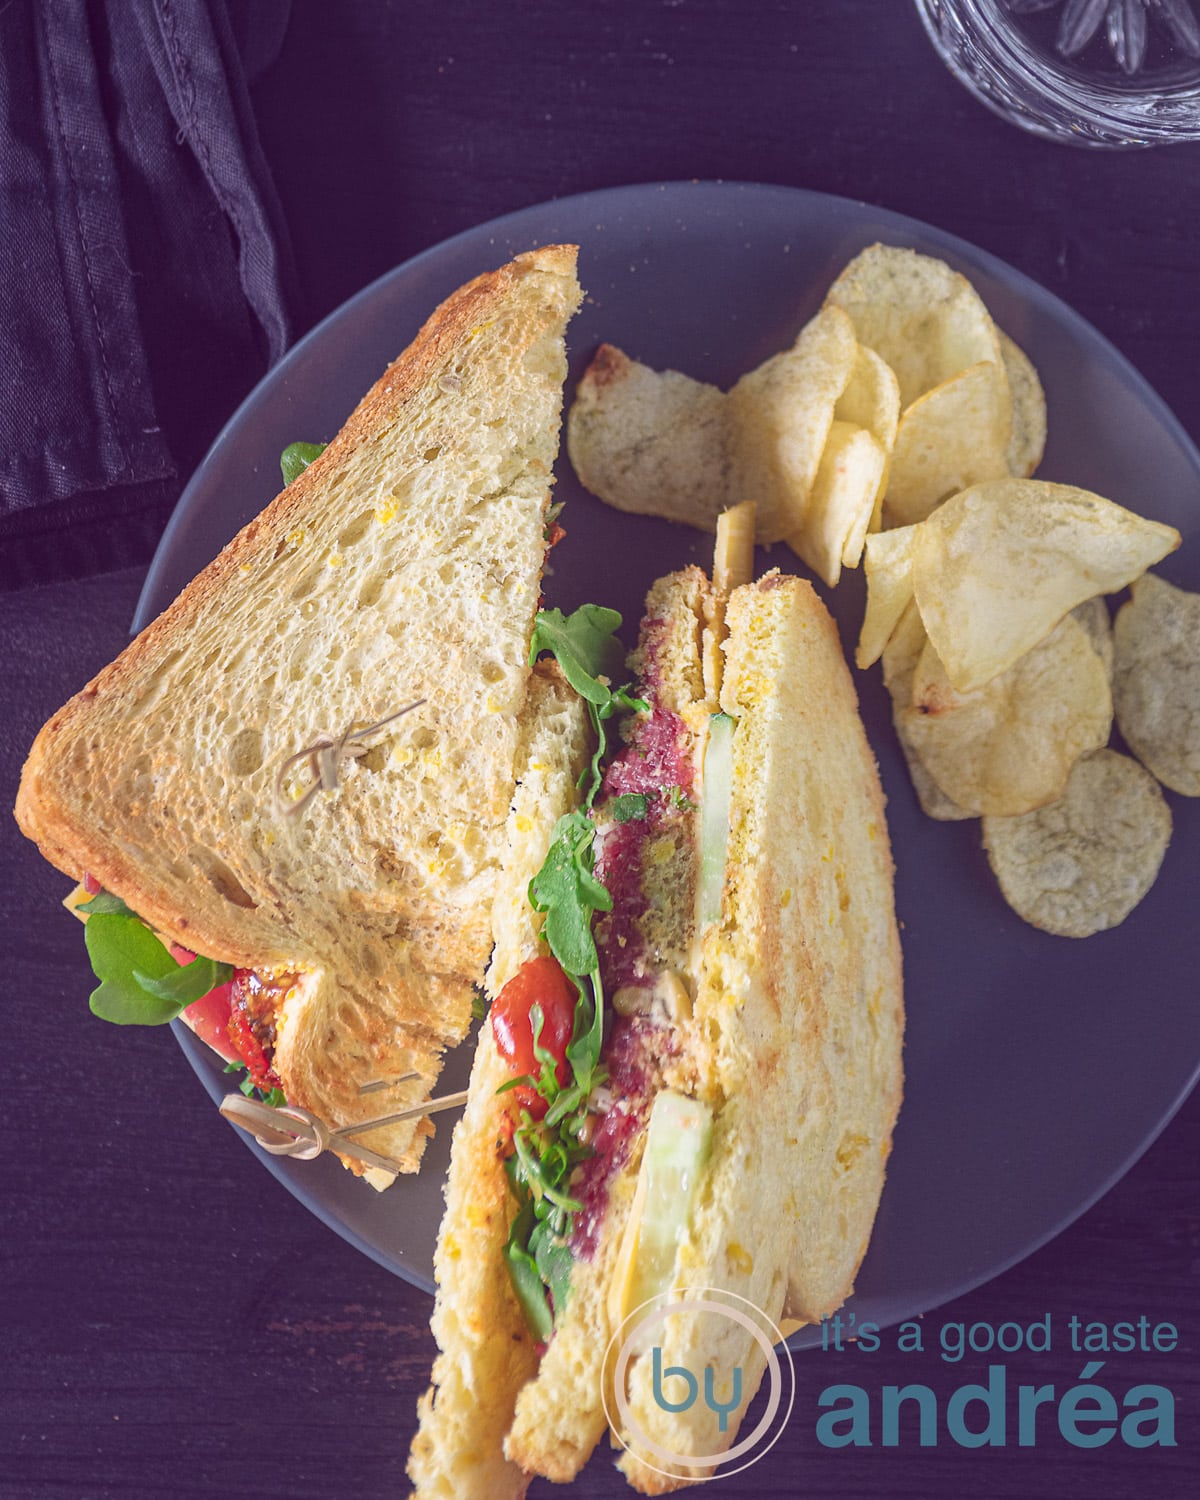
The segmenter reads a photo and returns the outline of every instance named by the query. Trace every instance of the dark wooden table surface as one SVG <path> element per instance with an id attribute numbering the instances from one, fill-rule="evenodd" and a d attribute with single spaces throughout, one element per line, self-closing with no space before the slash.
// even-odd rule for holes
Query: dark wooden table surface
<path id="1" fill-rule="evenodd" d="M 300 330 L 394 263 L 480 220 L 557 195 L 628 182 L 700 177 L 768 181 L 849 195 L 914 215 L 992 250 L 1054 290 L 1119 345 L 1199 439 L 1200 146 L 1114 154 L 1077 151 L 1026 137 L 984 112 L 939 65 L 905 0 L 664 0 L 640 4 L 323 4 L 296 3 L 282 57 L 254 87 L 260 127 L 291 226 L 302 279 Z M 404 1460 L 433 1351 L 427 1298 L 361 1257 L 296 1204 L 220 1122 L 168 1033 L 106 1028 L 86 1011 L 91 979 L 76 925 L 58 906 L 64 884 L 3 819 L 5 1146 L 0 1162 L 0 1500 L 125 1496 L 391 1497 L 405 1492 Z M 1080 1448 L 1043 1423 L 1036 1445 L 988 1448 L 877 1446 L 834 1450 L 816 1442 L 817 1395 L 835 1379 L 860 1379 L 874 1399 L 885 1384 L 921 1380 L 945 1403 L 958 1386 L 985 1376 L 988 1360 L 874 1354 L 868 1379 L 813 1353 L 799 1358 L 797 1405 L 781 1443 L 722 1494 L 884 1497 L 1172 1497 L 1200 1493 L 1200 1207 L 1200 1098 L 1193 1096 L 1129 1175 L 1051 1245 L 925 1323 L 1084 1318 L 1175 1323 L 1180 1337 L 1173 1352 L 1111 1354 L 1101 1377 L 1118 1399 L 1141 1381 L 1169 1387 L 1177 1401 L 1177 1446 Z M 141 579 L 130 572 L 0 596 L 0 802 L 9 805 L 25 748 L 43 719 L 120 647 Z M 1035 1361 L 1009 1357 L 1010 1379 L 1073 1387 L 1086 1360 L 1062 1339 Z M 576 1486 L 581 1495 L 626 1493 L 603 1453 Z"/>

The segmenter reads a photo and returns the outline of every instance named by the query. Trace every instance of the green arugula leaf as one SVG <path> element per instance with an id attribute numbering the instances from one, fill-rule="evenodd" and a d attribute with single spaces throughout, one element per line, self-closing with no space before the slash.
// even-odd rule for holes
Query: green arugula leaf
<path id="1" fill-rule="evenodd" d="M 528 1326 L 540 1342 L 547 1342 L 553 1330 L 553 1321 L 546 1295 L 546 1289 L 534 1258 L 525 1247 L 534 1223 L 534 1207 L 532 1199 L 528 1199 L 513 1220 L 508 1241 L 504 1249 L 505 1261 L 511 1281 L 523 1311 Z"/>
<path id="2" fill-rule="evenodd" d="M 619 824 L 646 818 L 648 806 L 648 797 L 641 793 L 625 793 L 618 796 L 606 805 L 606 810 Z"/>
<path id="3" fill-rule="evenodd" d="M 580 777 L 580 787 L 587 781 L 588 785 L 582 804 L 585 810 L 590 810 L 602 785 L 604 762 L 608 752 L 608 721 L 619 712 L 648 710 L 649 705 L 644 699 L 633 697 L 627 685 L 611 693 L 606 701 L 600 704 L 588 703 L 588 709 L 597 743 L 590 764 Z"/>
<path id="4" fill-rule="evenodd" d="M 177 967 L 161 979 L 135 970 L 132 977 L 140 987 L 154 997 L 175 1004 L 180 1011 L 233 978 L 234 966 L 198 956 L 189 964 Z"/>
<path id="5" fill-rule="evenodd" d="M 101 983 L 90 995 L 90 1009 L 100 1018 L 119 1025 L 162 1025 L 172 1020 L 189 1005 L 233 977 L 233 967 L 200 957 L 185 966 L 178 963 L 159 939 L 120 899 L 101 891 L 84 909 L 90 913 L 85 928 L 85 941 L 94 972 Z"/>
<path id="6" fill-rule="evenodd" d="M 117 896 L 107 891 L 101 890 L 87 902 L 78 904 L 74 909 L 91 915 L 110 914 L 120 914 L 135 915 L 123 900 Z"/>
<path id="7" fill-rule="evenodd" d="M 543 530 L 543 539 L 547 544 L 551 541 L 558 518 L 563 511 L 565 502 L 560 501 L 549 506 L 547 510 Z"/>
<path id="8" fill-rule="evenodd" d="M 570 685 L 590 704 L 604 704 L 611 695 L 608 686 L 599 680 L 602 676 L 612 677 L 620 668 L 623 657 L 622 648 L 614 633 L 622 623 L 622 616 L 616 611 L 593 604 L 583 604 L 568 617 L 557 609 L 539 611 L 532 634 L 529 661 L 531 666 L 542 652 L 549 651 L 556 657 Z"/>
<path id="9" fill-rule="evenodd" d="M 535 910 L 546 913 L 544 934 L 552 952 L 567 973 L 574 978 L 591 973 L 597 966 L 598 959 L 591 931 L 592 912 L 612 909 L 611 895 L 592 872 L 595 829 L 584 813 L 578 810 L 561 816 L 555 826 L 545 861 L 530 883 L 529 898 Z"/>
<path id="10" fill-rule="evenodd" d="M 603 999 L 600 976 L 598 969 L 589 976 L 593 995 L 582 1004 L 577 1006 L 572 1039 L 564 1053 L 572 1067 L 577 1082 L 589 1092 L 595 1080 L 603 1037 Z"/>
<path id="11" fill-rule="evenodd" d="M 551 1233 L 545 1233 L 538 1239 L 534 1252 L 534 1261 L 541 1280 L 550 1290 L 553 1301 L 554 1317 L 556 1321 L 561 1315 L 569 1299 L 571 1273 L 573 1268 L 574 1258 L 568 1245 L 562 1237 Z"/>
<path id="12" fill-rule="evenodd" d="M 293 442 L 284 449 L 280 457 L 280 466 L 285 486 L 290 485 L 324 450 L 327 445 L 302 442 Z"/>
<path id="13" fill-rule="evenodd" d="M 622 622 L 618 612 L 586 604 L 566 618 L 559 610 L 539 611 L 531 643 L 530 663 L 543 651 L 553 652 L 570 684 L 586 700 L 597 749 L 580 777 L 581 806 L 556 822 L 544 862 L 528 886 L 530 904 L 545 915 L 543 934 L 552 954 L 578 988 L 571 1039 L 565 1050 L 573 1081 L 561 1086 L 554 1056 L 539 1043 L 544 1020 L 540 1005 L 530 1006 L 530 1021 L 539 1075 L 510 1079 L 497 1092 L 524 1086 L 535 1089 L 548 1106 L 540 1123 L 524 1108 L 505 1167 L 518 1208 L 504 1253 L 510 1276 L 530 1327 L 539 1339 L 549 1338 L 555 1317 L 567 1303 L 573 1262 L 569 1241 L 572 1218 L 583 1206 L 569 1191 L 574 1168 L 593 1153 L 580 1139 L 592 1088 L 607 1076 L 599 1062 L 604 1030 L 603 992 L 592 925 L 595 912 L 612 910 L 612 896 L 594 873 L 596 828 L 589 813 L 600 790 L 611 722 L 623 711 L 646 711 L 650 706 L 627 686 L 613 690 L 608 682 L 619 669 L 623 653 L 614 633 Z M 648 798 L 634 792 L 614 799 L 614 815 L 621 821 L 647 816 Z"/>
<path id="14" fill-rule="evenodd" d="M 554 1054 L 540 1044 L 540 1038 L 544 1025 L 544 1015 L 541 1005 L 535 1002 L 530 1007 L 529 1014 L 535 1059 L 540 1063 L 540 1073 L 535 1086 L 540 1096 L 552 1102 L 560 1091 L 558 1080 L 558 1069 L 557 1060 Z"/>
<path id="15" fill-rule="evenodd" d="M 274 1087 L 265 1092 L 255 1086 L 248 1076 L 239 1082 L 239 1090 L 249 1098 L 257 1094 L 262 1103 L 274 1108 L 282 1107 L 287 1104 L 286 1096 L 282 1088 Z M 248 1067 L 244 1061 L 229 1061 L 223 1070 L 226 1075 L 246 1071 Z"/>
<path id="16" fill-rule="evenodd" d="M 102 913 L 90 917 L 85 926 L 85 941 L 94 971 L 102 983 L 90 996 L 90 1008 L 94 1014 L 115 1024 L 157 1025 L 170 1021 L 183 1007 L 148 993 L 133 977 L 136 970 L 157 980 L 179 967 L 158 938 L 133 914 Z"/>

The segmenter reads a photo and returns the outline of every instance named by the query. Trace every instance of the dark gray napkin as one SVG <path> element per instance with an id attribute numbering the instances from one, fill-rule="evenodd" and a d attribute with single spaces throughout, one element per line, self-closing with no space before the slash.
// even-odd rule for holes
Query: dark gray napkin
<path id="1" fill-rule="evenodd" d="M 148 557 L 185 479 L 242 393 L 288 347 L 292 269 L 287 233 L 250 107 L 247 81 L 279 54 L 291 0 L 13 0 L 0 9 L 0 530 L 0 587 L 14 587 L 141 562 Z"/>

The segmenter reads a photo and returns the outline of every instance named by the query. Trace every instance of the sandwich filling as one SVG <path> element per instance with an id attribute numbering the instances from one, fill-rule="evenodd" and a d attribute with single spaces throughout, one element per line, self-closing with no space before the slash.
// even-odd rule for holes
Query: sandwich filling
<path id="1" fill-rule="evenodd" d="M 176 943 L 166 942 L 119 898 L 102 889 L 94 878 L 88 874 L 64 904 L 86 923 L 85 940 L 94 969 L 101 982 L 90 998 L 92 1013 L 118 1024 L 162 1024 L 177 1018 L 227 1062 L 227 1072 L 246 1071 L 241 1091 L 274 1106 L 287 1102 L 274 1063 L 277 1029 L 285 1002 L 294 991 L 298 975 L 239 968 L 202 957 Z"/>
<path id="2" fill-rule="evenodd" d="M 640 1171 L 637 1202 L 625 1236 L 614 1292 L 616 1315 L 633 1292 L 650 1296 L 671 1278 L 675 1247 L 686 1230 L 690 1198 L 707 1154 L 713 1114 L 697 1093 L 689 1031 L 704 921 L 714 919 L 699 904 L 715 879 L 717 917 L 724 860 L 721 819 L 728 834 L 728 734 L 709 730 L 707 713 L 681 715 L 659 699 L 667 696 L 657 665 L 668 622 L 649 617 L 642 624 L 638 661 L 645 699 L 621 688 L 610 700 L 628 713 L 624 743 L 603 771 L 599 748 L 582 809 L 562 819 L 546 863 L 531 885 L 532 902 L 548 913 L 544 935 L 552 955 L 531 959 L 495 1000 L 490 1019 L 498 1047 L 514 1071 L 506 1168 L 517 1207 L 506 1251 L 508 1268 L 528 1324 L 540 1343 L 547 1344 L 568 1300 L 573 1265 L 594 1260 L 604 1227 L 614 1175 L 625 1167 Z M 564 823 L 575 826 L 572 880 L 589 937 L 572 956 L 552 900 L 553 880 L 569 862 L 560 848 Z M 578 984 L 577 1011 L 569 1028 L 560 1015 L 560 985 L 546 965 Z M 513 1015 L 525 1010 L 524 1049 L 512 1045 Z M 594 1044 L 582 1070 L 579 1041 L 586 1033 Z M 559 618 L 560 636 L 570 638 L 576 618 Z M 560 640 L 551 645 L 570 679 L 569 665 Z M 711 796 L 719 817 L 706 819 L 701 806 Z M 596 668 L 603 654 L 594 644 L 590 664 Z M 709 759 L 725 773 L 705 776 Z"/>

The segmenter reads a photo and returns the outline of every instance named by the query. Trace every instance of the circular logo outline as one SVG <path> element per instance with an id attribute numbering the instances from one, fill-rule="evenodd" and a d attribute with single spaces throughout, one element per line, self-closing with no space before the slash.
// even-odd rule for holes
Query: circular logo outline
<path id="1" fill-rule="evenodd" d="M 627 1314 L 611 1336 L 602 1361 L 601 1401 L 606 1418 L 619 1443 L 650 1469 L 672 1479 L 682 1477 L 651 1462 L 633 1448 L 633 1440 L 662 1461 L 690 1469 L 720 1465 L 749 1451 L 775 1419 L 782 1402 L 783 1372 L 776 1346 L 782 1346 L 787 1359 L 790 1388 L 786 1409 L 777 1430 L 763 1449 L 738 1467 L 716 1474 L 689 1476 L 689 1482 L 707 1482 L 739 1473 L 764 1456 L 783 1434 L 794 1408 L 796 1392 L 794 1361 L 780 1329 L 762 1309 L 748 1299 L 723 1287 L 678 1288 L 655 1294 Z M 656 1443 L 633 1418 L 623 1389 L 629 1363 L 639 1351 L 631 1347 L 634 1333 L 643 1333 L 679 1311 L 703 1311 L 723 1315 L 745 1328 L 764 1352 L 772 1387 L 766 1411 L 752 1432 L 728 1450 L 704 1457 L 676 1453 Z M 628 1440 L 618 1428 L 609 1409 L 607 1381 L 604 1377 L 617 1340 L 621 1340 L 612 1382 L 618 1417 L 633 1437 Z M 709 1294 L 739 1302 L 750 1308 L 774 1334 L 774 1341 L 745 1313 L 727 1303 L 713 1300 Z M 665 1299 L 665 1305 L 646 1317 L 646 1310 Z M 623 1337 L 624 1331 L 632 1321 L 636 1327 Z"/>

